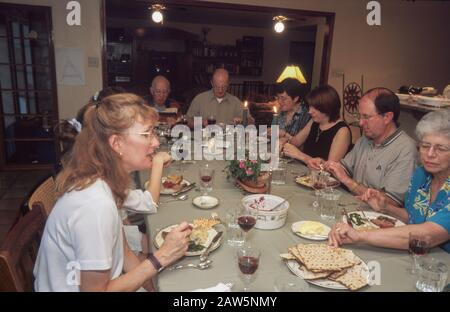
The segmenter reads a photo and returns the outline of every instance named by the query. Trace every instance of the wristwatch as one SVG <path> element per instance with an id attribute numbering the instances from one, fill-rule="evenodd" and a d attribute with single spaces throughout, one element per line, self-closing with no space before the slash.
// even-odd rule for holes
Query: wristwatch
<path id="1" fill-rule="evenodd" d="M 159 274 L 164 268 L 159 261 L 154 255 L 153 253 L 149 253 L 147 257 L 147 258 L 152 264 Z"/>

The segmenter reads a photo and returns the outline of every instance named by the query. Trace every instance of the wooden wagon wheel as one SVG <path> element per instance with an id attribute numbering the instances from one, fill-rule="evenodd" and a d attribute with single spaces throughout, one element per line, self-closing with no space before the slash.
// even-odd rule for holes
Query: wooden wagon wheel
<path id="1" fill-rule="evenodd" d="M 362 91 L 360 85 L 354 82 L 352 82 L 345 87 L 343 97 L 344 102 L 343 104 L 345 109 L 349 114 L 354 115 L 357 113 L 358 102 L 362 95 Z"/>

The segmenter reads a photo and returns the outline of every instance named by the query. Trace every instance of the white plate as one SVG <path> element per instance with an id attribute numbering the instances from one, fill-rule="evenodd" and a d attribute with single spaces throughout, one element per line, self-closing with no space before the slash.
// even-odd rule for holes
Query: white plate
<path id="1" fill-rule="evenodd" d="M 351 212 L 347 212 L 350 214 L 356 213 L 363 217 L 366 216 L 369 220 L 371 219 L 375 219 L 379 216 L 382 216 L 397 220 L 395 226 L 396 227 L 405 225 L 405 223 L 401 221 L 396 218 L 383 214 L 373 211 L 364 211 L 364 215 L 361 211 L 353 211 Z M 342 219 L 346 224 L 347 220 L 347 219 L 345 215 L 344 215 Z M 378 226 L 372 223 L 369 225 L 375 228 L 379 228 Z"/>
<path id="2" fill-rule="evenodd" d="M 292 224 L 291 229 L 295 234 L 301 237 L 312 240 L 318 241 L 327 240 L 328 238 L 328 234 L 331 229 L 331 228 L 326 225 L 322 223 L 318 222 L 316 223 L 320 223 L 327 231 L 327 234 L 325 235 L 318 235 L 304 234 L 300 232 L 299 231 L 300 226 L 305 223 L 311 221 L 299 221 Z"/>
<path id="3" fill-rule="evenodd" d="M 164 188 L 163 184 L 167 179 L 167 177 L 162 177 L 161 187 L 160 192 L 160 194 L 167 195 L 173 194 L 174 193 L 191 184 L 192 183 L 187 180 L 183 179 L 180 186 L 182 187 L 178 189 L 166 188 Z M 147 183 L 149 182 L 146 182 L 145 187 L 147 190 Z"/>
<path id="4" fill-rule="evenodd" d="M 348 288 L 338 282 L 333 281 L 326 279 L 316 279 L 312 280 L 304 279 L 305 273 L 301 269 L 299 263 L 295 260 L 287 260 L 285 262 L 291 272 L 296 275 L 302 278 L 307 282 L 321 287 L 330 289 L 339 290 L 348 290 Z M 362 271 L 361 274 L 367 278 L 367 282 L 369 283 L 370 272 L 367 264 L 355 255 L 355 258 L 361 261 L 361 267 Z"/>
<path id="5" fill-rule="evenodd" d="M 447 85 L 444 89 L 442 95 L 443 93 L 444 98 L 450 99 L 450 85 Z"/>
<path id="6" fill-rule="evenodd" d="M 164 241 L 162 234 L 164 232 L 169 232 L 174 228 L 178 226 L 179 225 L 175 224 L 166 227 L 161 230 L 159 230 L 154 239 L 154 244 L 158 249 L 163 245 Z M 211 228 L 208 232 L 208 237 L 206 242 L 204 246 L 208 246 L 217 233 L 217 231 L 213 228 Z M 192 252 L 186 252 L 186 256 L 199 256 L 204 250 L 203 248 L 203 250 Z M 212 251 L 216 249 L 220 246 L 222 239 L 223 235 L 211 248 L 211 252 Z"/>
<path id="7" fill-rule="evenodd" d="M 211 196 L 206 196 L 202 195 L 202 196 L 195 197 L 192 202 L 194 205 L 201 209 L 210 209 L 215 207 L 219 204 L 219 200 L 215 197 Z"/>

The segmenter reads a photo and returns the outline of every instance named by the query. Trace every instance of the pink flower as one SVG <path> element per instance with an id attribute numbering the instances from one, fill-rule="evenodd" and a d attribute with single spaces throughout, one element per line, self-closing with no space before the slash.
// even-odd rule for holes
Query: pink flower
<path id="1" fill-rule="evenodd" d="M 258 162 L 255 160 L 250 160 L 250 162 L 254 164 Z"/>
<path id="2" fill-rule="evenodd" d="M 253 171 L 252 168 L 248 168 L 246 171 L 247 176 L 249 176 L 253 175 Z"/>
<path id="3" fill-rule="evenodd" d="M 244 169 L 245 168 L 245 164 L 244 160 L 240 160 L 239 164 L 239 168 Z"/>

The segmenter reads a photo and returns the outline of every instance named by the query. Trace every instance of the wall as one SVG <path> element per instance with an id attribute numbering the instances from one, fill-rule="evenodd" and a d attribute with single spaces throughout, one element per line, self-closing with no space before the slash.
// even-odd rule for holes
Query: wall
<path id="1" fill-rule="evenodd" d="M 197 35 L 200 40 L 203 38 L 202 29 L 204 26 L 210 28 L 207 38 L 208 42 L 215 44 L 235 45 L 237 39 L 242 39 L 243 36 L 257 36 L 264 37 L 264 65 L 262 77 L 257 77 L 231 76 L 231 82 L 235 83 L 239 83 L 245 80 L 262 80 L 267 83 L 273 83 L 279 76 L 283 68 L 287 65 L 289 56 L 289 45 L 290 41 L 302 41 L 315 42 L 315 35 L 309 31 L 288 31 L 277 36 L 272 29 L 229 26 L 185 23 L 176 23 L 165 20 L 164 27 L 180 29 Z M 115 27 L 149 27 L 154 26 L 152 22 L 122 19 L 108 19 L 108 26 Z M 153 46 L 162 42 L 152 41 Z M 154 50 L 161 50 L 161 47 L 155 47 Z"/>
<path id="2" fill-rule="evenodd" d="M 65 7 L 69 1 L 63 0 L 6 0 L 10 3 L 49 6 L 52 10 L 53 38 L 54 48 L 83 48 L 85 51 L 84 59 L 85 85 L 81 86 L 75 86 L 57 85 L 59 116 L 61 119 L 74 117 L 79 108 L 86 104 L 89 98 L 98 90 L 102 88 L 101 44 L 102 38 L 100 31 L 100 2 L 97 0 L 78 0 L 81 5 L 81 26 L 67 26 L 66 19 L 67 11 Z M 96 57 L 99 61 L 98 67 L 88 67 L 88 57 Z"/>

